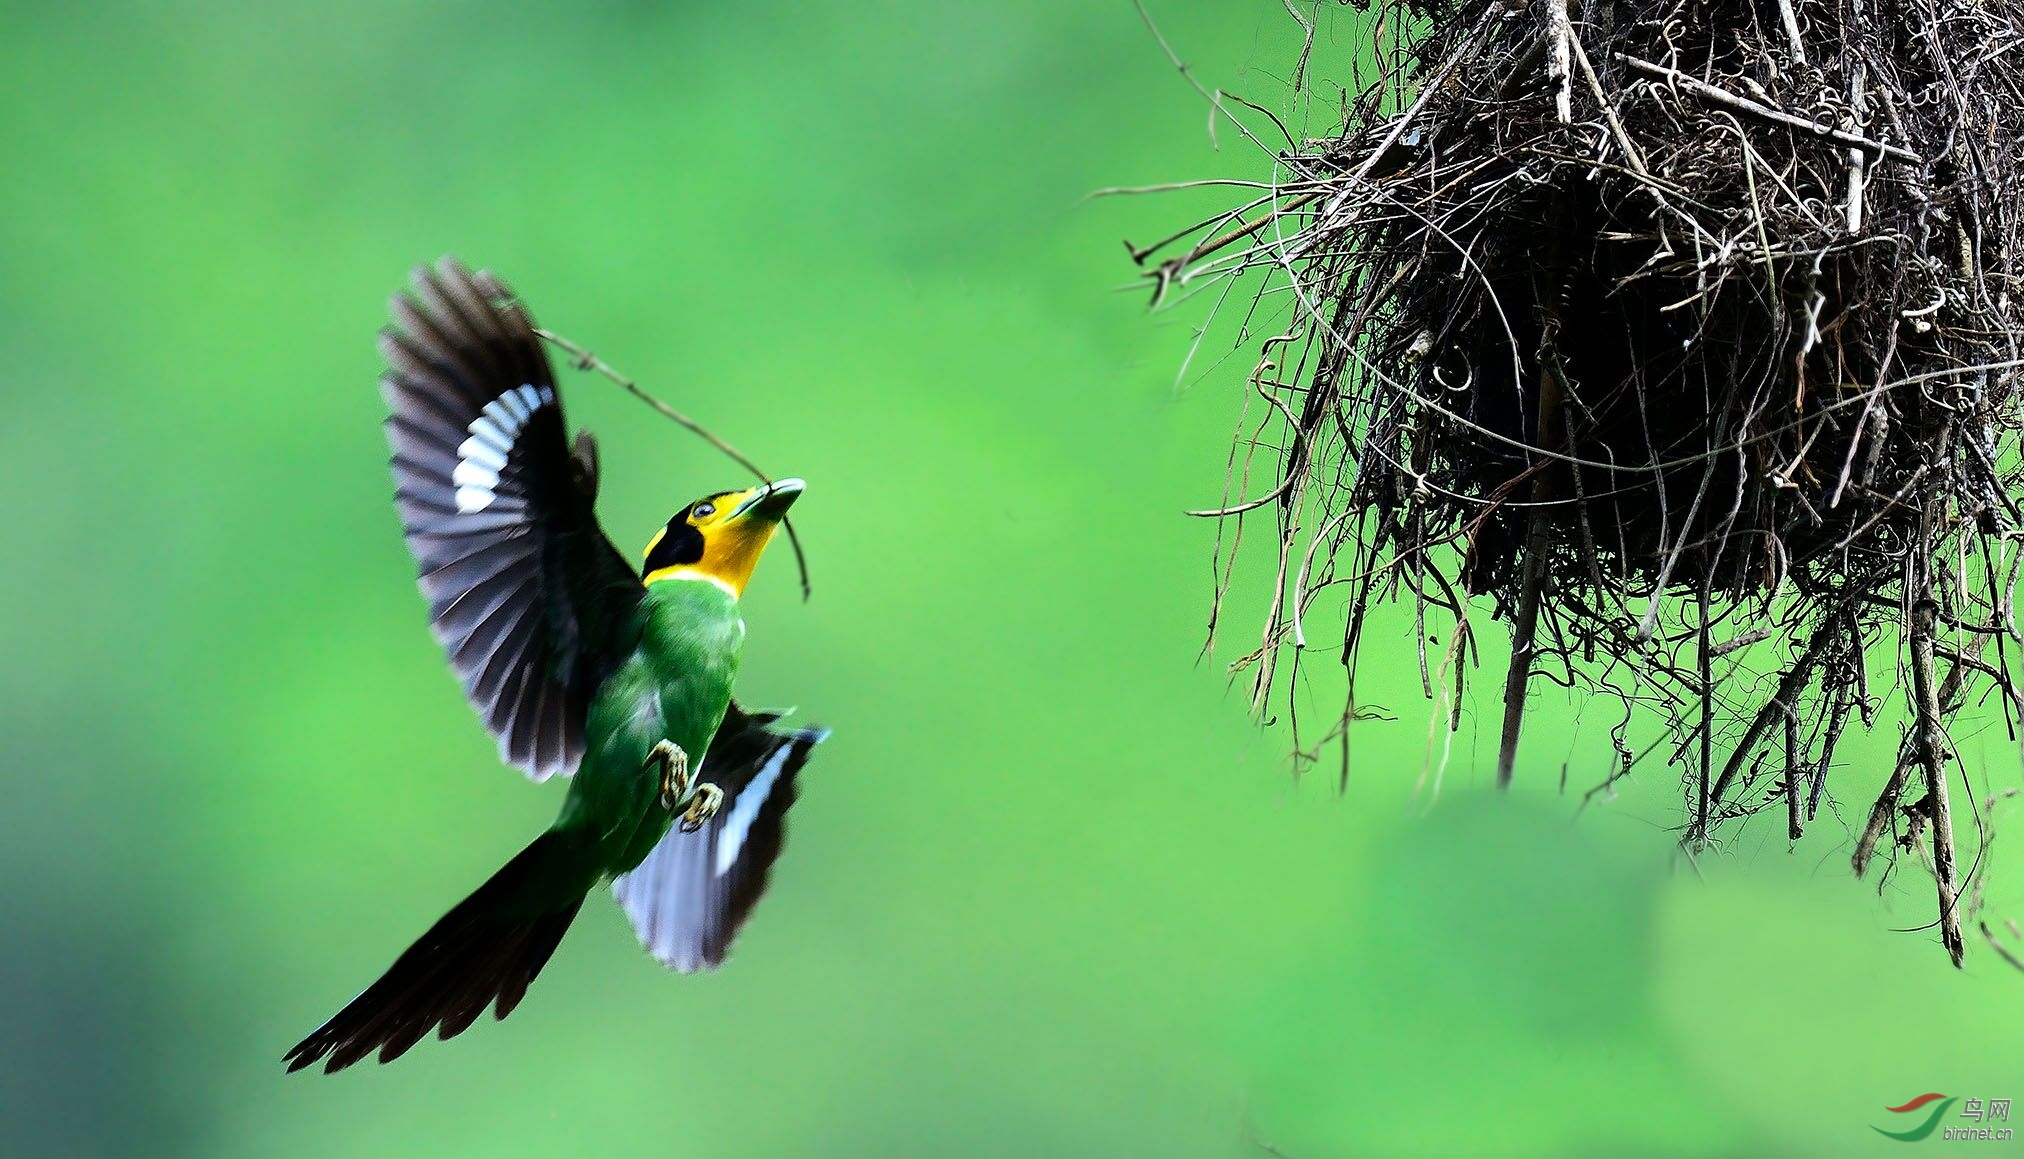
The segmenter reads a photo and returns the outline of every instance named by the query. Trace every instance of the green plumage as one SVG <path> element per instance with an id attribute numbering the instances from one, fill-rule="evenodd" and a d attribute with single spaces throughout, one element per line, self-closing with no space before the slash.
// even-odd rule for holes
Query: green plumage
<path id="1" fill-rule="evenodd" d="M 676 579 L 651 584 L 638 610 L 639 643 L 603 682 L 592 700 L 585 727 L 586 752 L 554 827 L 575 834 L 596 850 L 601 874 L 614 877 L 636 867 L 667 832 L 674 818 L 659 804 L 659 769 L 647 766 L 649 750 L 664 737 L 700 761 L 727 711 L 746 631 L 731 595 L 707 581 Z"/>

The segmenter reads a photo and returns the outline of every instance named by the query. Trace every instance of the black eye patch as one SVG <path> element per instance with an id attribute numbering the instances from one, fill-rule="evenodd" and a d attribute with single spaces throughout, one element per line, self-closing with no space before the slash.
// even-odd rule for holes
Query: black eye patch
<path id="1" fill-rule="evenodd" d="M 667 568 L 694 564 L 702 559 L 706 540 L 701 531 L 689 524 L 687 514 L 682 514 L 669 521 L 664 533 L 647 556 L 642 568 L 642 576 Z"/>

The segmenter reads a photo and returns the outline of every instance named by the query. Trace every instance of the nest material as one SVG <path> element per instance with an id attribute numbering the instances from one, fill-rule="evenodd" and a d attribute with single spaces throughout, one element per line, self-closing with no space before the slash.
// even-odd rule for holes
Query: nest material
<path id="1" fill-rule="evenodd" d="M 1529 682 L 1542 677 L 1660 707 L 1669 732 L 1652 750 L 1684 769 L 1687 842 L 1702 845 L 1724 822 L 1777 806 L 1796 841 L 1819 810 L 1840 736 L 1903 688 L 1906 723 L 1897 761 L 1854 842 L 1857 874 L 1883 844 L 1930 853 L 1943 943 L 1959 962 L 1963 900 L 1948 780 L 1962 781 L 1947 731 L 1964 704 L 1995 687 L 2007 716 L 2019 700 L 2007 673 L 2019 552 L 2020 215 L 2024 210 L 2024 6 L 2012 0 L 1547 0 L 1385 7 L 1376 80 L 1343 96 L 1335 133 L 1297 140 L 1277 115 L 1256 131 L 1287 133 L 1272 184 L 1178 242 L 1193 244 L 1154 267 L 1161 291 L 1190 290 L 1248 270 L 1266 271 L 1259 303 L 1290 299 L 1282 332 L 1262 341 L 1252 385 L 1272 410 L 1239 438 L 1247 479 L 1259 449 L 1271 447 L 1278 485 L 1214 515 L 1278 514 L 1280 579 L 1253 678 L 1260 707 L 1275 693 L 1278 662 L 1328 588 L 1347 596 L 1342 657 L 1352 679 L 1369 606 L 1396 597 L 1416 604 L 1426 693 L 1460 702 L 1481 593 L 1512 629 L 1498 780 L 1511 778 Z M 1312 26 L 1293 105 L 1312 118 L 1321 95 Z M 1355 692 L 1325 741 L 1345 737 Z M 1615 738 L 1627 773 L 1635 757 L 1620 725 Z M 1871 649 L 1895 647 L 1896 676 Z"/>

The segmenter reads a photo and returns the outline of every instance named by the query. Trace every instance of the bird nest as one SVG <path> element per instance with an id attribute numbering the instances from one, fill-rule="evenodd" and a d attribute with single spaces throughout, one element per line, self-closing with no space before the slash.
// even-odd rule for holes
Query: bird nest
<path id="1" fill-rule="evenodd" d="M 1936 879 L 1941 940 L 1958 963 L 1967 884 L 1954 830 L 1984 829 L 1949 735 L 1965 705 L 1993 702 L 2010 721 L 2020 701 L 2008 675 L 2019 557 L 2020 212 L 2024 212 L 2024 6 L 2011 0 L 1627 0 L 1431 3 L 1409 0 L 1364 14 L 1374 32 L 1337 91 L 1316 78 L 1331 66 L 1312 23 L 1284 109 L 1214 97 L 1275 159 L 1270 182 L 1227 182 L 1241 203 L 1136 257 L 1168 303 L 1258 274 L 1241 346 L 1257 356 L 1226 507 L 1218 556 L 1228 556 L 1244 519 L 1276 521 L 1277 576 L 1261 647 L 1242 660 L 1261 710 L 1292 692 L 1317 605 L 1337 598 L 1351 694 L 1339 720 L 1294 736 L 1309 762 L 1339 743 L 1345 772 L 1358 656 L 1373 605 L 1402 599 L 1419 625 L 1421 683 L 1456 728 L 1484 612 L 1510 626 L 1497 777 L 1513 777 L 1529 688 L 1539 680 L 1612 696 L 1626 707 L 1607 784 L 1652 753 L 1683 771 L 1685 842 L 1700 848 L 1728 823 L 1770 810 L 1797 841 L 1846 779 L 1868 821 L 1848 826 L 1855 872 L 1913 850 Z M 1903 729 L 1888 777 L 1848 778 L 1834 754 L 1849 729 Z M 1658 708 L 1656 739 L 1631 743 L 1636 704 Z M 1301 118 L 1334 126 L 1317 139 L 1288 127 Z"/>

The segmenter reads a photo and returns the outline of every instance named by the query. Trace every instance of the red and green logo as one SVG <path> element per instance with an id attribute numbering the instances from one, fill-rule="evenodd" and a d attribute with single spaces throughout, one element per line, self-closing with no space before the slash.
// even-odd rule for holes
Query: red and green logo
<path id="1" fill-rule="evenodd" d="M 1930 1104 L 1938 1103 L 1921 1124 L 1902 1131 L 1893 1131 L 1878 1127 L 1872 1128 L 1884 1136 L 1904 1142 L 1919 1142 L 1932 1135 L 1942 1117 L 1958 1100 L 1939 1093 L 1927 1093 L 1918 1096 L 1899 1106 L 1885 1108 L 1890 1112 L 1898 1114 L 1910 1114 L 1918 1111 Z"/>

